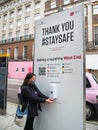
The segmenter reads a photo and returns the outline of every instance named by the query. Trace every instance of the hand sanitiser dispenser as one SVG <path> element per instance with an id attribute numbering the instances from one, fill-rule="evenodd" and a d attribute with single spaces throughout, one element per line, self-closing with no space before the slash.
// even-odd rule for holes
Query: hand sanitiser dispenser
<path id="1" fill-rule="evenodd" d="M 51 99 L 57 99 L 57 84 L 53 83 L 51 83 L 50 86 L 50 90 L 49 94 Z"/>

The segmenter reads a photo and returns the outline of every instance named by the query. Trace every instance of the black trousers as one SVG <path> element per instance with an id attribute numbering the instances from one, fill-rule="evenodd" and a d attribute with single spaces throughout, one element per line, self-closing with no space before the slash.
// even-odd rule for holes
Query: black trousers
<path id="1" fill-rule="evenodd" d="M 26 123 L 24 129 L 25 130 L 35 130 L 33 128 L 34 118 L 36 117 L 27 117 Z"/>

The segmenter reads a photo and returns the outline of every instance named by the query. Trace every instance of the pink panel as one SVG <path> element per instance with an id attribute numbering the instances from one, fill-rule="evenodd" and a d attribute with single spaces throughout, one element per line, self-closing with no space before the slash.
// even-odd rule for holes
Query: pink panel
<path id="1" fill-rule="evenodd" d="M 29 72 L 32 72 L 33 70 L 33 61 L 28 61 L 30 62 L 9 62 L 8 65 L 8 78 L 20 79 L 24 79 L 25 75 Z"/>

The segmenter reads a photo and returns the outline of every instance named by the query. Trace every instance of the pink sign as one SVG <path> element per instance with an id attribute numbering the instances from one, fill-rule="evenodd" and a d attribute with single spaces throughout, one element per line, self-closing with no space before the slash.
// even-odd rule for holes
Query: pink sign
<path id="1" fill-rule="evenodd" d="M 16 61 L 12 62 L 9 62 L 8 65 L 8 78 L 19 79 L 24 79 L 25 75 L 29 72 L 33 72 L 33 61 L 23 61 L 25 62 L 21 61 L 15 62 Z"/>

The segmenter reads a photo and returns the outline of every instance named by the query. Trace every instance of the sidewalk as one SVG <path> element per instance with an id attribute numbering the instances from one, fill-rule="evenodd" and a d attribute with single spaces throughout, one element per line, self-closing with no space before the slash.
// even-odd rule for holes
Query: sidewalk
<path id="1" fill-rule="evenodd" d="M 16 108 L 17 106 L 18 105 L 13 103 L 7 102 L 7 114 L 5 115 L 0 115 L 0 130 L 23 130 L 23 127 L 19 127 L 16 125 L 15 125 L 14 121 Z"/>
<path id="2" fill-rule="evenodd" d="M 23 130 L 23 127 L 19 127 L 16 125 L 15 125 L 14 121 L 16 108 L 17 106 L 17 104 L 9 102 L 7 102 L 7 114 L 5 115 L 0 115 L 0 130 Z M 86 125 L 86 130 L 98 130 L 98 124 L 90 123 L 87 122 Z"/>

